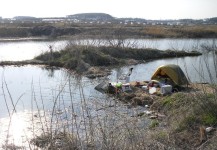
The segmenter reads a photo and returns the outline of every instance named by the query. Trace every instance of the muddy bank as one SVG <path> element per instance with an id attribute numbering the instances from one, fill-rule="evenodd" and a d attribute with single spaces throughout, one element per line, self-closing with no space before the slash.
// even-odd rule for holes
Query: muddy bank
<path id="1" fill-rule="evenodd" d="M 27 60 L 23 61 L 2 61 L 0 62 L 0 66 L 16 66 L 31 65 L 46 65 L 46 63 L 42 61 L 38 60 Z"/>

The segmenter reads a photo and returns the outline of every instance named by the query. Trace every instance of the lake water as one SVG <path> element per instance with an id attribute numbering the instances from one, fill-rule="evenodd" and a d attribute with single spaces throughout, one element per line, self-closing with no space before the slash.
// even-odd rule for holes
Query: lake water
<path id="1" fill-rule="evenodd" d="M 128 110 L 128 106 L 122 104 L 118 104 L 111 98 L 106 95 L 99 92 L 94 89 L 95 86 L 100 83 L 102 79 L 89 79 L 85 77 L 78 77 L 67 70 L 63 69 L 49 69 L 42 66 L 36 66 L 26 65 L 28 66 L 16 67 L 12 66 L 6 67 L 0 67 L 0 82 L 1 86 L 0 93 L 0 99 L 1 103 L 0 108 L 0 134 L 0 143 L 4 143 L 5 138 L 9 135 L 9 140 L 18 145 L 27 144 L 29 143 L 25 141 L 25 138 L 33 138 L 32 130 L 37 129 L 41 132 L 41 122 L 39 119 L 38 114 L 43 113 L 43 119 L 51 120 L 51 115 L 54 111 L 62 122 L 69 114 L 80 115 L 83 111 L 82 107 L 85 102 L 92 116 L 98 115 L 98 110 L 104 107 L 108 107 L 110 110 L 115 108 L 109 106 L 117 105 L 116 109 L 129 116 L 144 111 L 146 108 L 139 107 Z M 166 64 L 176 64 L 180 66 L 191 82 L 210 82 L 217 83 L 213 54 L 203 54 L 203 56 L 166 59 L 157 60 L 141 64 L 113 69 L 110 76 L 107 77 L 112 81 L 117 81 L 117 77 L 128 72 L 129 68 L 134 67 L 133 72 L 131 76 L 131 80 L 142 81 L 149 80 L 156 69 L 160 66 Z M 66 40 L 61 41 L 24 41 L 0 42 L 0 60 L 7 60 L 11 61 L 31 59 L 42 52 L 49 51 L 49 45 L 52 45 L 54 50 L 59 50 L 63 48 L 68 44 Z M 212 45 L 213 41 L 212 39 L 202 39 L 198 40 L 192 39 L 159 39 L 149 40 L 129 40 L 127 43 L 133 47 L 150 47 L 164 50 L 168 49 L 191 50 L 201 50 L 201 45 L 206 44 Z M 96 44 L 97 43 L 85 41 L 88 43 Z M 9 123 L 10 125 L 10 132 L 8 133 Z M 36 123 L 33 129 L 33 125 L 36 121 Z M 103 112 L 99 113 L 103 116 Z M 57 123 L 56 125 L 61 125 Z M 98 43 L 102 44 L 103 42 Z"/>
<path id="2" fill-rule="evenodd" d="M 40 54 L 44 52 L 49 51 L 49 46 L 51 45 L 52 46 L 54 50 L 58 50 L 63 49 L 66 45 L 70 43 L 71 42 L 67 40 L 53 41 L 33 41 L 29 40 L 27 41 L 0 41 L 0 61 L 15 61 L 26 60 L 31 59 Z M 197 50 L 201 50 L 201 45 L 212 45 L 213 41 L 213 39 L 135 39 L 128 39 L 124 41 L 124 45 L 127 46 L 138 48 L 156 48 L 162 50 L 172 49 L 177 50 L 183 50 L 188 51 Z M 80 41 L 76 41 L 72 43 L 81 44 L 86 44 L 98 46 L 101 45 L 109 45 L 112 43 L 114 44 L 118 42 L 117 40 L 110 41 L 102 40 L 84 40 Z"/>
<path id="3" fill-rule="evenodd" d="M 73 116 L 76 116 L 76 120 L 79 125 L 79 132 L 83 133 L 85 129 L 84 121 L 90 115 L 94 118 L 102 118 L 109 112 L 113 119 L 119 117 L 116 113 L 118 111 L 122 115 L 132 116 L 146 110 L 142 107 L 139 107 L 128 109 L 128 106 L 114 100 L 110 97 L 95 90 L 94 87 L 100 83 L 100 79 L 91 80 L 84 77 L 78 77 L 64 69 L 47 69 L 42 66 L 28 66 L 16 67 L 10 66 L 12 67 L 0 67 L 1 78 L 0 79 L 1 84 L 0 97 L 1 101 L 0 110 L 0 143 L 4 144 L 7 136 L 10 144 L 11 142 L 19 146 L 24 146 L 28 147 L 28 143 L 26 139 L 32 139 L 36 135 L 43 133 L 46 126 L 50 129 L 52 124 L 52 129 L 56 129 L 60 130 L 66 127 L 68 123 L 67 120 L 74 120 Z M 147 124 L 144 120 L 141 124 Z M 51 119 L 54 113 L 55 118 Z M 88 116 L 85 111 L 89 112 Z M 33 130 L 37 131 L 33 134 Z M 9 127 L 11 128 L 7 133 Z M 81 115 L 84 113 L 85 116 Z"/>

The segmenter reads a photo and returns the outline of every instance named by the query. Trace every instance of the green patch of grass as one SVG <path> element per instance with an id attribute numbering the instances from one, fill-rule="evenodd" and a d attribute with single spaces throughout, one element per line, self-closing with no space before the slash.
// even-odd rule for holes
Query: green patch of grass
<path id="1" fill-rule="evenodd" d="M 151 129 L 156 127 L 159 126 L 159 121 L 157 120 L 152 120 L 150 126 L 149 124 L 149 128 L 151 128 Z"/>
<path id="2" fill-rule="evenodd" d="M 165 141 L 166 140 L 168 135 L 166 131 L 160 131 L 155 135 L 155 139 L 157 139 L 159 141 Z"/>
<path id="3" fill-rule="evenodd" d="M 215 98 L 215 94 L 211 93 L 207 93 L 206 96 L 206 97 L 210 99 L 214 99 Z"/>
<path id="4" fill-rule="evenodd" d="M 190 128 L 194 126 L 197 122 L 197 118 L 196 117 L 192 115 L 193 116 L 188 116 L 181 121 L 178 125 L 176 129 L 177 132 L 181 132 L 182 131 Z"/>
<path id="5" fill-rule="evenodd" d="M 170 97 L 166 97 L 162 102 L 165 107 L 166 105 L 169 106 L 167 105 L 171 106 L 173 104 L 174 100 L 174 99 L 169 96 Z"/>
<path id="6" fill-rule="evenodd" d="M 203 124 L 206 125 L 213 125 L 217 123 L 217 118 L 216 114 L 212 114 L 208 113 L 209 114 L 203 114 L 201 118 Z"/>
<path id="7" fill-rule="evenodd" d="M 186 101 L 186 97 L 185 94 L 181 93 L 175 93 L 170 96 L 165 97 L 162 102 L 163 106 L 168 107 L 177 106 L 175 107 L 180 107 L 182 102 Z"/>

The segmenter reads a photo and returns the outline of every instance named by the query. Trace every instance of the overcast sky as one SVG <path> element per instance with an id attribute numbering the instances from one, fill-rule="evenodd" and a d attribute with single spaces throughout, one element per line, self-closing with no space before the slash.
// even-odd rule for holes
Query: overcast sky
<path id="1" fill-rule="evenodd" d="M 200 19 L 213 17 L 217 17 L 217 0 L 0 0 L 0 16 L 4 18 L 11 18 L 15 16 L 22 16 L 45 17 L 64 17 L 68 15 L 79 13 L 91 13 L 95 12 L 100 13 L 106 13 L 118 18 L 123 17 L 141 18 L 148 19 L 181 19 L 185 18 Z"/>

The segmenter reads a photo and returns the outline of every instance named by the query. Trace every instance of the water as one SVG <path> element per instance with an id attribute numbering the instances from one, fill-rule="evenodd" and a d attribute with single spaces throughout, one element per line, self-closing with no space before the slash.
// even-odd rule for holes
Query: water
<path id="1" fill-rule="evenodd" d="M 18 61 L 32 59 L 40 54 L 49 50 L 49 45 L 51 45 L 55 51 L 63 48 L 66 46 L 67 42 L 68 41 L 33 41 L 29 40 L 27 41 L 10 41 L 4 42 L 0 41 L 0 61 Z"/>
<path id="2" fill-rule="evenodd" d="M 162 59 L 149 62 L 141 64 L 123 67 L 114 69 L 111 76 L 110 77 L 112 81 L 117 81 L 117 77 L 121 75 L 122 74 L 127 73 L 129 69 L 133 67 L 134 68 L 130 78 L 135 81 L 149 81 L 157 68 L 162 65 L 172 64 L 179 65 L 184 72 L 189 81 L 193 83 L 217 83 L 217 76 L 215 67 L 214 63 L 214 59 L 211 54 L 207 54 L 209 55 L 205 55 L 194 57 L 175 58 L 167 59 Z M 205 65 L 208 64 L 208 66 Z"/>
<path id="3" fill-rule="evenodd" d="M 136 48 L 150 48 L 162 50 L 168 50 L 166 49 L 177 50 L 182 50 L 186 51 L 199 50 L 201 49 L 201 45 L 211 44 L 214 41 L 211 39 L 169 39 L 165 38 L 167 39 L 139 39 L 133 40 L 135 39 L 129 39 L 125 40 L 125 46 L 130 45 L 131 45 Z"/>
<path id="4" fill-rule="evenodd" d="M 4 144 L 7 136 L 8 136 L 9 142 L 20 146 L 24 146 L 28 147 L 28 143 L 27 139 L 31 139 L 36 135 L 40 135 L 48 125 L 48 131 L 52 123 L 52 129 L 56 129 L 61 130 L 69 124 L 68 120 L 74 120 L 73 116 L 77 116 L 76 120 L 79 124 L 79 132 L 84 132 L 84 118 L 87 119 L 88 115 L 82 116 L 84 101 L 86 105 L 85 110 L 88 110 L 90 115 L 94 118 L 98 117 L 99 118 L 103 117 L 108 114 L 113 115 L 112 119 L 113 119 L 119 116 L 111 113 L 121 112 L 121 115 L 125 115 L 130 116 L 137 112 L 143 112 L 146 108 L 140 107 L 132 109 L 128 109 L 128 107 L 118 102 L 115 104 L 114 100 L 106 95 L 95 90 L 94 87 L 100 82 L 99 79 L 91 80 L 85 77 L 79 77 L 64 69 L 48 69 L 41 66 L 30 66 L 15 67 L 0 67 L 0 72 L 1 76 L 0 81 L 1 85 L 0 96 L 1 103 L 0 108 L 0 134 L 0 143 Z M 73 110 L 71 109 L 73 104 Z M 52 116 L 56 116 L 53 119 Z M 116 105 L 116 107 L 112 106 Z"/>
<path id="5" fill-rule="evenodd" d="M 0 93 L 0 99 L 1 103 L 0 108 L 0 134 L 0 143 L 5 143 L 6 136 L 9 136 L 9 140 L 10 142 L 20 146 L 28 146 L 26 139 L 30 139 L 35 136 L 32 134 L 33 129 L 38 131 L 34 133 L 36 134 L 42 133 L 42 126 L 51 125 L 51 118 L 52 113 L 56 114 L 55 123 L 55 127 L 61 128 L 67 126 L 66 117 L 70 120 L 73 116 L 80 116 L 83 112 L 82 107 L 85 99 L 91 116 L 104 117 L 108 111 L 116 114 L 112 116 L 112 119 L 122 117 L 117 115 L 117 112 L 121 112 L 121 115 L 131 116 L 145 110 L 145 108 L 139 107 L 131 109 L 121 103 L 117 103 L 111 98 L 93 89 L 102 79 L 97 79 L 91 80 L 85 77 L 79 77 L 64 69 L 54 69 L 46 68 L 43 66 L 28 66 L 16 67 L 12 66 L 6 67 L 0 67 L 0 82 L 1 86 Z M 112 81 L 117 81 L 119 75 L 127 73 L 130 67 L 134 67 L 130 80 L 143 81 L 149 80 L 156 69 L 160 66 L 166 64 L 176 64 L 180 66 L 191 82 L 212 82 L 217 84 L 215 68 L 213 64 L 214 60 L 211 54 L 205 55 L 196 57 L 192 57 L 165 59 L 157 60 L 140 64 L 113 69 L 110 76 L 107 77 Z M 62 41 L 22 41 L 0 42 L 0 60 L 7 60 L 11 61 L 31 59 L 42 52 L 49 51 L 49 45 L 52 45 L 54 50 L 59 50 L 66 46 L 68 42 L 64 40 Z M 153 40 L 149 39 L 147 40 L 129 40 L 128 44 L 135 47 L 150 47 L 164 50 L 168 49 L 191 50 L 199 50 L 201 46 L 206 43 L 211 45 L 213 41 L 210 39 L 202 39 L 198 40 L 192 39 L 155 39 Z M 77 120 L 80 124 L 81 129 L 84 129 L 84 123 L 82 117 Z M 100 44 L 87 39 L 85 42 L 95 45 Z M 140 122 L 141 125 L 148 124 L 145 122 Z M 9 123 L 11 122 L 9 133 L 8 131 Z M 99 43 L 105 45 L 105 41 Z M 119 107 L 109 107 L 115 105 Z M 210 65 L 207 69 L 206 64 Z M 209 70 L 212 77 L 209 76 Z M 72 111 L 72 105 L 73 104 L 74 108 Z M 40 117 L 43 121 L 39 120 Z"/>
<path id="6" fill-rule="evenodd" d="M 51 45 L 52 46 L 54 50 L 60 50 L 64 48 L 69 42 L 68 40 L 52 41 L 33 41 L 30 40 L 26 41 L 8 41 L 6 42 L 0 41 L 0 61 L 16 61 L 32 59 L 36 56 L 44 52 L 49 51 L 49 45 Z M 188 51 L 197 50 L 201 50 L 201 45 L 207 44 L 210 45 L 213 43 L 213 39 L 135 39 L 126 39 L 128 40 L 124 40 L 124 45 L 127 46 L 138 48 L 156 48 L 162 50 L 172 49 L 177 50 L 183 50 Z M 110 42 L 114 44 L 119 42 L 117 40 L 109 41 L 109 42 L 105 40 L 83 40 L 81 41 L 75 41 L 72 43 L 77 44 L 86 44 L 98 46 L 101 45 L 110 45 Z"/>

